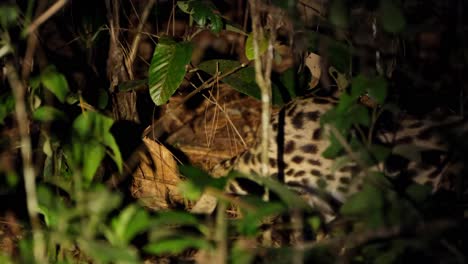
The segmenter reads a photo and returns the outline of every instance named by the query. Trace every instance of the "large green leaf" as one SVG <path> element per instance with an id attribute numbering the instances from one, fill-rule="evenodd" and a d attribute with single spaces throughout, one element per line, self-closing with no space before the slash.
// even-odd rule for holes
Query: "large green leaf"
<path id="1" fill-rule="evenodd" d="M 384 196 L 384 192 L 376 187 L 370 184 L 364 184 L 363 190 L 351 196 L 341 208 L 340 212 L 345 216 L 358 217 L 363 217 L 363 218 L 369 227 L 375 228 L 382 225 L 384 220 L 383 210 L 385 202 Z"/>
<path id="2" fill-rule="evenodd" d="M 183 182 L 179 185 L 180 192 L 184 194 L 185 197 L 191 200 L 195 200 L 199 198 L 204 192 L 205 188 L 210 187 L 218 189 L 223 190 L 227 180 L 226 178 L 213 178 L 207 173 L 195 167 L 191 166 L 180 166 L 179 169 L 182 174 L 189 179 Z"/>
<path id="3" fill-rule="evenodd" d="M 54 94 L 61 103 L 64 103 L 67 95 L 69 91 L 68 83 L 64 75 L 56 71 L 55 67 L 51 66 L 50 65 L 41 75 L 41 81 L 45 88 L 46 88 Z"/>
<path id="4" fill-rule="evenodd" d="M 370 83 L 368 89 L 368 95 L 378 103 L 383 104 L 386 98 L 387 94 L 387 82 L 383 77 L 379 76 L 376 77 L 370 80 Z"/>
<path id="5" fill-rule="evenodd" d="M 9 5 L 3 4 L 1 5 L 0 6 L 0 26 L 2 26 L 4 30 L 10 26 L 11 25 L 18 22 L 18 15 L 20 14 L 18 9 L 13 5 Z"/>
<path id="6" fill-rule="evenodd" d="M 98 263 L 141 263 L 137 252 L 134 248 L 130 247 L 116 247 L 104 242 L 94 240 L 90 240 L 78 239 L 77 241 L 80 249 L 90 256 Z"/>
<path id="7" fill-rule="evenodd" d="M 71 153 L 72 163 L 76 167 L 80 168 L 87 183 L 91 181 L 106 153 L 106 148 L 110 148 L 109 155 L 114 161 L 120 171 L 122 171 L 123 163 L 120 151 L 114 137 L 110 132 L 110 129 L 113 123 L 112 119 L 95 112 L 84 112 L 74 120 L 72 125 L 73 129 L 73 143 L 71 147 Z"/>
<path id="8" fill-rule="evenodd" d="M 160 105 L 165 104 L 182 82 L 186 71 L 186 65 L 190 62 L 192 51 L 192 47 L 190 43 L 185 42 L 179 43 L 167 38 L 161 38 L 155 49 L 149 70 L 149 80 L 148 84 L 151 98 L 156 105 Z"/>
<path id="9" fill-rule="evenodd" d="M 48 122 L 46 121 L 62 120 L 66 120 L 68 119 L 66 115 L 61 111 L 53 107 L 49 106 L 42 106 L 37 109 L 33 114 L 33 118 L 36 120 L 43 121 Z"/>
<path id="10" fill-rule="evenodd" d="M 245 46 L 245 54 L 247 58 L 247 59 L 251 60 L 255 59 L 254 47 L 253 42 L 254 44 L 254 40 L 253 33 L 250 33 L 247 38 Z M 260 40 L 258 44 L 259 48 L 259 56 L 261 56 L 267 51 L 269 42 L 268 40 L 269 39 L 264 36 L 264 38 Z"/>
<path id="11" fill-rule="evenodd" d="M 189 8 L 191 11 L 191 15 L 193 19 L 199 26 L 204 27 L 208 24 L 211 30 L 216 33 L 220 32 L 223 27 L 223 22 L 220 15 L 215 6 L 211 2 L 207 1 L 199 1 L 195 0 L 193 1 L 189 1 Z"/>
<path id="12" fill-rule="evenodd" d="M 131 204 L 124 209 L 118 216 L 113 218 L 111 224 L 112 228 L 111 235 L 108 235 L 108 237 L 113 239 L 109 239 L 112 244 L 118 246 L 127 246 L 134 237 L 148 228 L 150 224 L 150 220 L 148 212 L 134 204 Z"/>

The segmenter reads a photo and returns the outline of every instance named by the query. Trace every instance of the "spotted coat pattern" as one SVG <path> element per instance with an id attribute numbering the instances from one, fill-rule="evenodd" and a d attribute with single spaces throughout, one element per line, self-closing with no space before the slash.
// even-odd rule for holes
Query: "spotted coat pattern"
<path id="1" fill-rule="evenodd" d="M 270 175 L 302 195 L 310 205 L 318 209 L 325 214 L 333 215 L 338 206 L 344 202 L 350 195 L 360 190 L 365 174 L 356 163 L 350 162 L 336 170 L 335 160 L 325 158 L 320 154 L 330 145 L 327 136 L 329 129 L 320 125 L 320 116 L 329 110 L 335 105 L 334 101 L 320 98 L 304 98 L 297 99 L 283 107 L 271 120 L 271 136 L 269 140 L 269 169 Z M 456 167 L 449 162 L 446 146 L 436 130 L 447 123 L 456 122 L 457 118 L 443 119 L 433 117 L 421 120 L 408 116 L 398 120 L 398 126 L 388 130 L 376 131 L 376 139 L 380 142 L 392 147 L 392 153 L 384 164 L 378 164 L 374 169 L 384 169 L 385 174 L 391 177 L 398 175 L 403 175 L 418 183 L 429 185 L 437 189 L 441 178 Z M 255 174 L 260 175 L 261 167 L 261 148 L 259 143 L 239 156 L 224 162 L 214 168 L 212 174 L 216 177 L 225 175 L 232 169 L 245 174 Z M 205 196 L 193 207 L 192 212 L 212 212 L 215 204 Z M 231 182 L 227 188 L 229 192 L 239 194 L 248 194 L 247 188 L 236 182 Z"/>

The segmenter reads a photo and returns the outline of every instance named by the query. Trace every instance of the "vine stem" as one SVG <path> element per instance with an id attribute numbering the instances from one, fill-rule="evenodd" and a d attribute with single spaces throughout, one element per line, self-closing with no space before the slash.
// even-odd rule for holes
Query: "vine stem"
<path id="1" fill-rule="evenodd" d="M 262 112 L 261 119 L 261 164 L 260 171 L 261 175 L 267 177 L 269 174 L 269 150 L 268 152 L 270 133 L 270 120 L 271 112 L 270 108 L 271 94 L 271 78 L 273 55 L 273 46 L 276 36 L 275 27 L 272 26 L 271 20 L 268 21 L 270 26 L 268 42 L 268 48 L 266 54 L 262 56 L 259 45 L 259 43 L 263 43 L 266 36 L 261 23 L 259 6 L 262 6 L 263 2 L 256 0 L 249 0 L 250 10 L 251 10 L 252 28 L 253 39 L 254 61 L 256 81 L 261 91 Z M 270 230 L 263 233 L 263 240 L 266 245 L 271 245 L 271 230 Z M 269 199 L 269 191 L 266 187 L 263 200 L 268 201 Z M 264 61 L 261 60 L 263 56 Z"/>
<path id="2" fill-rule="evenodd" d="M 34 257 L 38 263 L 47 263 L 45 255 L 45 246 L 44 235 L 41 229 L 41 226 L 38 214 L 39 209 L 37 195 L 35 179 L 35 173 L 34 166 L 32 162 L 32 146 L 29 134 L 29 122 L 25 102 L 25 97 L 26 89 L 22 82 L 21 82 L 15 69 L 11 62 L 9 62 L 5 65 L 6 71 L 6 75 L 10 84 L 15 101 L 15 112 L 20 138 L 21 152 L 23 167 L 23 174 L 26 193 L 28 215 L 30 219 L 32 229 L 33 249 Z"/>
<path id="3" fill-rule="evenodd" d="M 129 54 L 125 61 L 129 76 L 133 81 L 133 63 L 136 57 L 137 52 L 139 45 L 141 41 L 141 36 L 140 32 L 142 31 L 145 24 L 147 20 L 151 10 L 154 5 L 156 1 L 157 0 L 149 0 L 144 9 L 139 23 L 137 29 L 136 34 L 132 42 L 132 43 Z"/>
<path id="4" fill-rule="evenodd" d="M 257 83 L 260 88 L 261 94 L 262 109 L 261 124 L 261 133 L 262 137 L 261 140 L 261 174 L 265 176 L 269 175 L 268 158 L 268 143 L 270 132 L 269 128 L 271 92 L 271 75 L 273 52 L 274 30 L 272 29 L 270 33 L 268 49 L 265 58 L 265 65 L 262 65 L 260 50 L 259 45 L 263 40 L 265 36 L 260 19 L 260 12 L 257 7 L 262 3 L 255 0 L 249 0 L 252 22 L 253 43 L 254 57 L 254 63 Z"/>

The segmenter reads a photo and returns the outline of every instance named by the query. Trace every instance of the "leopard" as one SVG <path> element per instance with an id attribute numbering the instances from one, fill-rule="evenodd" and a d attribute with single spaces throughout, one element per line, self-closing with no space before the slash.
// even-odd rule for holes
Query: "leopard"
<path id="1" fill-rule="evenodd" d="M 407 181 L 429 186 L 433 193 L 442 188 L 447 188 L 443 184 L 447 178 L 452 178 L 462 170 L 462 164 L 453 160 L 444 136 L 439 132 L 454 127 L 466 131 L 464 119 L 458 116 L 447 116 L 435 113 L 422 118 L 408 114 L 399 114 L 391 126 L 383 126 L 375 131 L 373 137 L 375 141 L 390 148 L 390 153 L 384 161 L 376 164 L 366 170 L 356 161 L 351 160 L 344 165 L 336 167 L 336 159 L 322 156 L 329 145 L 330 125 L 321 123 L 321 118 L 329 111 L 337 106 L 337 97 L 327 98 L 312 96 L 306 96 L 295 99 L 287 104 L 271 117 L 268 156 L 269 177 L 273 178 L 300 194 L 311 207 L 317 209 L 328 222 L 336 218 L 339 208 L 349 197 L 362 189 L 368 171 L 378 170 L 391 179 L 403 178 Z M 210 172 L 213 177 L 223 177 L 233 170 L 245 174 L 261 175 L 261 144 L 258 142 L 241 154 L 225 161 L 214 167 Z M 204 193 L 190 212 L 211 214 L 216 206 L 216 198 Z M 237 181 L 230 181 L 226 188 L 227 193 L 239 195 L 249 194 L 249 188 Z"/>

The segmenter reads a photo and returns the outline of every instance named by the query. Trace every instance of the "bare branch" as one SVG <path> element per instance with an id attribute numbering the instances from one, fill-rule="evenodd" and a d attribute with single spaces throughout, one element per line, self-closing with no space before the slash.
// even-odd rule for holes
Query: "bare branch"
<path id="1" fill-rule="evenodd" d="M 139 25 L 138 26 L 136 32 L 137 32 L 131 46 L 129 54 L 125 62 L 128 70 L 128 73 L 130 77 L 130 79 L 133 79 L 132 65 L 136 57 L 136 55 L 141 38 L 141 34 L 138 32 L 141 32 L 148 18 L 150 12 L 155 3 L 155 0 L 149 0 L 142 14 Z"/>
<path id="2" fill-rule="evenodd" d="M 29 26 L 26 31 L 27 34 L 30 34 L 36 30 L 42 24 L 46 21 L 63 7 L 68 1 L 69 0 L 59 0 L 53 4 L 50 8 L 43 13 L 34 21 Z"/>
<path id="3" fill-rule="evenodd" d="M 32 148 L 31 139 L 29 133 L 29 121 L 25 103 L 26 88 L 18 77 L 16 70 L 10 61 L 5 65 L 6 73 L 15 101 L 15 112 L 20 135 L 21 149 L 20 147 L 23 167 L 23 174 L 26 193 L 27 207 L 33 233 L 34 252 L 34 257 L 38 263 L 46 263 L 45 252 L 45 243 L 38 215 L 39 208 L 38 204 L 35 179 L 35 171 L 32 159 Z"/>

